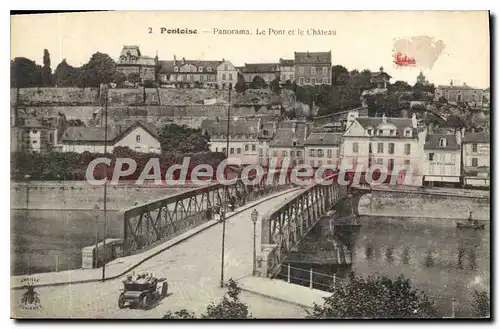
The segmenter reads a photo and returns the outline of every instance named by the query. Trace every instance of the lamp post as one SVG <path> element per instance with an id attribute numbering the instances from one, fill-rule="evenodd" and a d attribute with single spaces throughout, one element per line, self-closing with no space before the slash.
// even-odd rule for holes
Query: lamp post
<path id="1" fill-rule="evenodd" d="M 95 267 L 98 268 L 98 249 L 99 231 L 99 211 L 100 209 L 98 205 L 97 204 L 94 206 L 95 214 Z"/>
<path id="2" fill-rule="evenodd" d="M 29 195 L 30 181 L 31 175 L 27 174 L 24 177 L 26 181 L 26 216 L 30 215 L 29 214 Z"/>
<path id="3" fill-rule="evenodd" d="M 220 287 L 223 288 L 224 284 L 224 260 L 225 238 L 225 209 L 228 203 L 228 187 L 229 186 L 225 185 L 224 190 L 224 204 L 221 210 L 222 226 L 222 241 L 221 264 L 221 270 Z M 230 116 L 231 102 L 231 98 L 232 84 L 230 83 L 228 87 L 229 91 L 228 103 L 227 118 L 226 146 L 226 158 L 229 162 L 229 148 L 230 126 L 230 122 L 231 114 Z"/>
<path id="4" fill-rule="evenodd" d="M 107 172 L 108 167 L 106 166 L 104 169 L 105 174 L 104 191 L 104 214 L 103 237 L 103 247 L 104 255 L 106 255 L 106 246 L 107 224 L 107 190 L 108 170 Z M 105 139 L 104 144 L 104 153 L 107 154 L 108 134 L 108 108 L 107 110 L 108 104 L 108 86 L 106 85 L 104 89 L 104 104 L 105 124 L 105 128 L 104 135 Z M 103 257 L 102 278 L 103 283 L 105 280 L 106 256 Z"/>
<path id="5" fill-rule="evenodd" d="M 258 211 L 255 209 L 254 209 L 251 214 L 251 219 L 253 223 L 253 270 L 252 275 L 255 275 L 256 271 L 256 223 L 258 219 Z"/>

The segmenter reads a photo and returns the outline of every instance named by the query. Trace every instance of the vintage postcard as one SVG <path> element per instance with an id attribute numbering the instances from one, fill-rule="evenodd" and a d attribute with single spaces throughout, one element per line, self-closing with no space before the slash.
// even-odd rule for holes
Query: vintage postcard
<path id="1" fill-rule="evenodd" d="M 490 17 L 487 11 L 454 11 L 356 12 L 310 11 L 252 12 L 188 11 L 124 12 L 62 13 L 11 16 L 10 100 L 11 220 L 10 298 L 12 318 L 149 319 L 339 319 L 466 318 L 489 319 L 491 294 L 490 103 Z"/>

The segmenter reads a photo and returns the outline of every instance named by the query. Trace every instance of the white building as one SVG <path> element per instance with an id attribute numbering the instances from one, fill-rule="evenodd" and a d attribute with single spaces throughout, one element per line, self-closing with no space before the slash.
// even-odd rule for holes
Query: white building
<path id="1" fill-rule="evenodd" d="M 421 186 L 422 184 L 422 170 L 423 148 L 425 140 L 425 131 L 420 131 L 417 125 L 417 121 L 415 113 L 411 119 L 401 118 L 375 117 L 358 117 L 347 127 L 342 137 L 343 141 L 340 154 L 342 159 L 341 164 L 344 168 L 352 168 L 353 171 L 367 172 L 368 168 L 375 164 L 381 165 L 391 174 L 394 168 L 401 168 L 404 166 L 410 166 L 412 178 L 411 184 Z M 402 177 L 397 183 L 403 183 Z"/>
<path id="2" fill-rule="evenodd" d="M 268 156 L 267 161 L 270 167 L 282 168 L 283 167 L 293 167 L 304 163 L 305 147 L 305 141 L 310 131 L 308 122 L 299 122 L 294 120 L 281 122 L 277 126 L 273 139 L 269 141 Z"/>
<path id="3" fill-rule="evenodd" d="M 136 152 L 145 153 L 161 153 L 161 146 L 156 132 L 156 128 L 149 124 L 146 124 L 139 121 L 127 127 L 119 126 L 109 126 L 107 134 L 107 152 L 111 154 L 116 147 L 127 147 Z M 71 152 L 82 153 L 86 151 L 93 153 L 104 153 L 105 143 L 105 131 L 104 127 L 68 127 L 61 137 L 62 152 Z"/>
<path id="4" fill-rule="evenodd" d="M 461 171 L 461 131 L 453 129 L 439 128 L 441 129 L 431 129 L 427 134 L 424 149 L 425 155 L 423 165 L 424 185 L 431 187 L 445 185 L 450 185 L 458 187 L 460 183 Z"/>
<path id="5" fill-rule="evenodd" d="M 231 83 L 233 87 L 233 89 L 236 84 L 238 79 L 238 72 L 234 65 L 230 62 L 225 60 L 223 60 L 223 62 L 217 66 L 217 84 L 220 89 L 224 89 L 228 88 L 228 87 Z"/>
<path id="6" fill-rule="evenodd" d="M 490 187 L 490 163 L 491 159 L 490 148 L 490 134 L 486 132 L 482 132 L 480 133 L 465 133 L 463 140 L 463 151 L 462 155 L 463 161 L 463 182 L 465 186 Z"/>
<path id="7" fill-rule="evenodd" d="M 335 165 L 338 167 L 340 164 L 340 147 L 342 134 L 333 132 L 312 132 L 307 138 L 305 142 L 305 163 L 308 164 L 314 168 L 324 165 Z"/>

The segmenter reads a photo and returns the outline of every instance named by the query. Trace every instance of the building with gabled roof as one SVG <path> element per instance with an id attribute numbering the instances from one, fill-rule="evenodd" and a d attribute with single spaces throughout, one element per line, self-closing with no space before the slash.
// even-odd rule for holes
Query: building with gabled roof
<path id="1" fill-rule="evenodd" d="M 305 142 L 311 130 L 310 123 L 296 120 L 289 121 L 282 121 L 273 126 L 273 137 L 267 144 L 266 157 L 265 154 L 263 164 L 280 168 L 285 166 L 292 167 L 304 163 L 304 158 Z"/>
<path id="2" fill-rule="evenodd" d="M 334 165 L 338 166 L 340 163 L 340 146 L 342 142 L 342 133 L 334 132 L 311 132 L 305 142 L 305 163 L 311 165 L 313 168 L 320 167 L 324 165 Z"/>
<path id="3" fill-rule="evenodd" d="M 332 75 L 331 66 L 331 51 L 327 52 L 294 52 L 295 74 L 295 80 L 298 85 L 318 85 L 324 84 L 331 85 L 331 79 Z"/>
<path id="4" fill-rule="evenodd" d="M 434 101 L 438 101 L 442 97 L 447 100 L 448 103 L 456 105 L 458 103 L 463 103 L 473 107 L 482 107 L 484 90 L 479 88 L 476 88 L 469 86 L 465 83 L 461 85 L 455 85 L 452 79 L 449 85 L 438 85 L 435 89 Z"/>
<path id="5" fill-rule="evenodd" d="M 463 182 L 465 186 L 490 187 L 490 168 L 491 164 L 490 141 L 491 137 L 489 132 L 470 132 L 465 134 L 464 132 L 462 149 L 463 169 Z"/>
<path id="6" fill-rule="evenodd" d="M 186 60 L 183 56 L 182 60 L 178 60 L 174 54 L 174 61 L 159 61 L 159 79 L 162 84 L 185 84 L 193 87 L 196 85 L 206 87 L 215 87 L 217 83 L 217 67 L 223 62 L 220 60 Z"/>
<path id="7" fill-rule="evenodd" d="M 460 186 L 461 170 L 461 136 L 462 132 L 459 130 L 443 128 L 434 129 L 430 126 L 426 136 L 424 147 L 423 176 L 423 184 L 430 187 L 435 186 L 440 186 L 450 184 L 454 187 Z"/>
<path id="8" fill-rule="evenodd" d="M 245 63 L 245 66 L 241 68 L 240 72 L 242 73 L 246 83 L 249 84 L 252 82 L 255 77 L 259 76 L 268 84 L 276 78 L 279 77 L 280 72 L 279 64 L 275 63 L 250 63 L 252 64 Z"/>
<path id="9" fill-rule="evenodd" d="M 343 141 L 340 154 L 342 160 L 341 167 L 350 170 L 358 172 L 367 172 L 370 167 L 374 165 L 380 165 L 383 170 L 391 175 L 395 169 L 399 169 L 407 166 L 411 166 L 412 185 L 422 185 L 422 169 L 423 147 L 425 140 L 425 130 L 420 128 L 415 113 L 411 119 L 403 118 L 393 118 L 384 116 L 380 117 L 358 117 L 354 119 L 346 129 L 342 136 Z M 403 176 L 398 178 L 398 183 L 405 183 L 404 172 L 396 171 Z"/>
<path id="10" fill-rule="evenodd" d="M 157 128 L 152 124 L 139 121 L 127 126 L 121 125 L 109 125 L 107 133 L 107 145 L 106 149 L 108 153 L 112 153 L 115 147 L 127 147 L 136 152 L 145 153 L 161 153 L 161 147 L 157 132 Z M 62 152 L 71 152 L 82 153 L 86 151 L 93 153 L 104 153 L 105 144 L 106 138 L 105 127 L 68 127 L 61 136 Z"/>
<path id="11" fill-rule="evenodd" d="M 279 62 L 280 80 L 281 83 L 284 84 L 288 81 L 291 83 L 291 82 L 295 81 L 295 61 L 292 59 L 284 59 L 280 58 Z"/>

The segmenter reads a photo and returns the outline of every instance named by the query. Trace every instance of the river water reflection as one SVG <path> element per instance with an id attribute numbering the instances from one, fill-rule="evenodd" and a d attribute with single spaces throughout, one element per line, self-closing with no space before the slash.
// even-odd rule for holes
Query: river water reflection
<path id="1" fill-rule="evenodd" d="M 489 291 L 490 271 L 490 239 L 489 222 L 484 230 L 457 229 L 455 221 L 447 219 L 428 219 L 369 217 L 363 215 L 361 228 L 354 230 L 337 230 L 334 235 L 352 251 L 352 269 L 358 274 L 365 276 L 377 273 L 395 277 L 401 273 L 411 280 L 414 286 L 424 291 L 433 298 L 443 316 L 451 316 L 452 297 L 456 299 L 455 316 L 473 316 L 470 306 L 475 290 L 484 290 Z M 327 238 L 327 228 L 314 237 L 322 246 Z M 330 267 L 322 267 L 322 271 L 334 272 L 339 270 Z"/>

